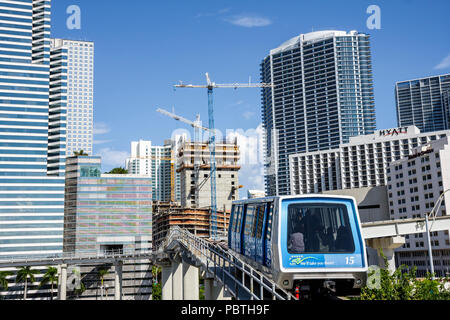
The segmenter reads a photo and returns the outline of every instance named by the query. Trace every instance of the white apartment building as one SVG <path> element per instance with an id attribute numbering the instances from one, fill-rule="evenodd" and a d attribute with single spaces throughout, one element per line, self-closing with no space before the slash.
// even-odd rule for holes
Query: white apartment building
<path id="1" fill-rule="evenodd" d="M 93 110 L 94 88 L 94 43 L 92 42 L 61 39 L 51 39 L 51 45 L 52 49 L 61 48 L 67 48 L 67 147 L 66 156 L 73 156 L 74 152 L 78 152 L 82 150 L 89 155 L 93 155 Z"/>
<path id="2" fill-rule="evenodd" d="M 338 149 L 296 154 L 290 156 L 290 181 L 292 194 L 308 194 L 341 189 L 350 189 L 381 186 L 387 186 L 386 172 L 388 166 L 393 162 L 412 155 L 415 148 L 446 137 L 450 135 L 450 130 L 422 133 L 414 126 L 375 131 L 375 134 L 351 137 L 349 143 L 341 144 Z"/>
<path id="3" fill-rule="evenodd" d="M 421 218 L 432 211 L 443 192 L 450 189 L 450 151 L 449 136 L 414 149 L 409 156 L 393 163 L 387 167 L 388 193 L 390 215 L 392 219 L 402 219 Z M 418 276 L 424 276 L 430 269 L 428 257 L 426 234 L 407 235 L 405 246 L 396 250 L 397 266 L 403 265 L 414 266 L 418 267 Z M 431 244 L 433 251 L 434 266 L 436 275 L 440 277 L 450 274 L 450 246 L 449 231 L 431 232 Z M 437 216 L 443 216 L 449 214 L 450 193 L 446 193 L 444 201 L 437 211 Z"/>
<path id="4" fill-rule="evenodd" d="M 164 146 L 154 146 L 151 141 L 139 140 L 141 141 L 131 142 L 131 157 L 126 160 L 125 168 L 128 170 L 129 174 L 149 176 L 152 180 L 153 198 L 154 201 L 170 202 L 171 201 L 180 201 L 180 195 L 181 191 L 180 182 L 180 174 L 176 172 L 176 165 L 178 144 L 177 140 L 169 140 L 165 141 Z"/>

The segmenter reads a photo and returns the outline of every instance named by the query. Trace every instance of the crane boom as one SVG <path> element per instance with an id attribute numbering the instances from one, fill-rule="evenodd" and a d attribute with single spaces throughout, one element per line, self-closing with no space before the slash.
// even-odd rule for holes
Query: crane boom
<path id="1" fill-rule="evenodd" d="M 188 84 L 188 85 L 181 83 L 177 85 L 174 86 L 177 88 L 202 88 L 206 89 L 223 88 L 236 88 L 234 89 L 241 88 L 271 88 L 276 87 L 271 83 L 240 83 L 222 84 L 218 84 L 211 82 L 210 78 L 208 73 L 206 73 L 207 84 L 205 85 L 196 85 Z"/>
<path id="2" fill-rule="evenodd" d="M 211 130 L 208 128 L 201 126 L 199 122 L 194 122 L 170 112 L 163 109 L 158 108 L 157 111 L 158 112 L 162 114 L 170 117 L 176 120 L 187 124 L 195 128 L 210 132 Z"/>

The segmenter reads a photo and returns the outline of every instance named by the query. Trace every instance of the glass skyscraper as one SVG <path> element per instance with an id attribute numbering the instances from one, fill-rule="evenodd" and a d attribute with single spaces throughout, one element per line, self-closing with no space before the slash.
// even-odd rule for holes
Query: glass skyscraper
<path id="1" fill-rule="evenodd" d="M 450 129 L 450 107 L 449 103 L 450 91 L 450 74 L 428 77 L 419 79 L 399 82 L 396 85 L 396 96 L 398 123 L 399 126 L 408 126 L 415 125 L 423 132 L 431 132 Z"/>
<path id="2" fill-rule="evenodd" d="M 376 128 L 370 45 L 370 36 L 353 31 L 349 32 L 339 31 L 321 31 L 297 36 L 272 51 L 261 63 L 261 80 L 265 83 L 274 83 L 276 87 L 262 89 L 262 115 L 265 132 L 266 172 L 265 181 L 267 195 L 290 195 L 289 168 L 289 155 L 337 148 L 342 143 L 347 143 L 352 136 L 371 134 Z"/>
<path id="3" fill-rule="evenodd" d="M 10 256 L 52 255 L 62 253 L 63 245 L 64 187 L 67 91 L 65 87 L 67 79 L 67 66 L 64 61 L 67 50 L 51 51 L 50 44 L 50 0 L 18 0 L 12 1 L 0 0 L 0 259 Z"/>

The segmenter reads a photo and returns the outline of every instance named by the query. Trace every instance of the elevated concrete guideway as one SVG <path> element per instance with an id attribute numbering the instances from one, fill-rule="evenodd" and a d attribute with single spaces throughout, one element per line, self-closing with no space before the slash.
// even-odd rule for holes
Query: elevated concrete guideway
<path id="1" fill-rule="evenodd" d="M 417 219 L 394 220 L 388 221 L 382 221 L 362 224 L 362 230 L 363 236 L 366 240 L 378 238 L 403 236 L 411 234 L 422 233 L 426 233 L 426 223 L 424 218 L 419 218 Z M 450 230 L 450 216 L 444 216 L 442 217 L 437 217 L 429 222 L 430 226 L 430 232 Z"/>
<path id="2" fill-rule="evenodd" d="M 388 261 L 390 271 L 395 271 L 395 255 L 394 250 L 404 245 L 406 243 L 404 236 L 411 234 L 423 233 L 427 232 L 426 220 L 423 218 L 418 218 L 416 219 L 395 220 L 385 221 L 381 221 L 362 224 L 362 234 L 368 246 L 378 251 L 379 259 L 379 265 L 384 268 L 384 262 L 380 255 L 380 249 L 382 250 L 384 255 Z M 442 231 L 450 230 L 450 216 L 444 216 L 442 217 L 436 217 L 429 221 L 429 232 Z"/>

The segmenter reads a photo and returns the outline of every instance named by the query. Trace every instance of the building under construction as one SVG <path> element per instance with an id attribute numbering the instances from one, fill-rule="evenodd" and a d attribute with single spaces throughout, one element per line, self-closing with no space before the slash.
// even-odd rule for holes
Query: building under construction
<path id="1" fill-rule="evenodd" d="M 158 248 L 172 227 L 177 226 L 188 230 L 193 234 L 203 238 L 210 238 L 211 214 L 211 208 L 186 208 L 174 203 L 156 203 L 155 201 L 153 208 L 153 247 L 154 249 Z M 218 234 L 227 234 L 230 216 L 230 211 L 218 210 L 217 215 L 217 228 Z"/>
<path id="2" fill-rule="evenodd" d="M 210 150 L 209 144 L 205 142 L 194 142 L 183 140 L 179 143 L 177 162 L 177 171 L 180 175 L 181 195 L 181 206 L 188 208 L 201 208 L 210 209 L 211 205 Z M 218 141 L 215 148 L 216 168 L 216 186 L 217 210 L 231 211 L 231 206 L 233 201 L 238 200 L 240 187 L 238 178 L 240 153 L 239 147 L 237 143 L 237 138 L 232 141 Z"/>

